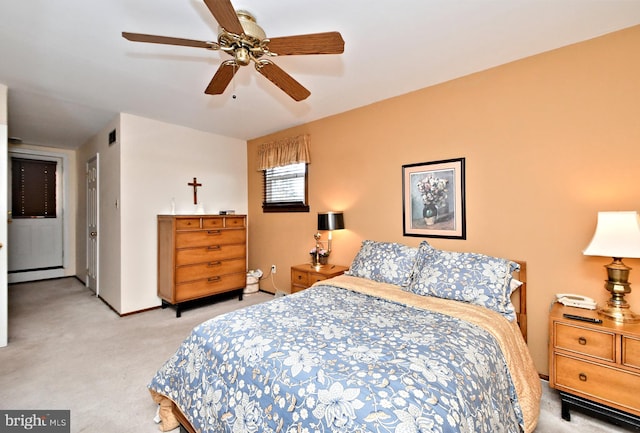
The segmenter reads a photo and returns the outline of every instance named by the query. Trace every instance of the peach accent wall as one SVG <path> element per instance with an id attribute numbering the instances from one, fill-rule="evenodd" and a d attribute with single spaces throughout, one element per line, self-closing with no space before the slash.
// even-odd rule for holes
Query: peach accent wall
<path id="1" fill-rule="evenodd" d="M 640 25 L 621 31 L 532 57 L 253 140 L 248 142 L 249 224 L 249 267 L 267 270 L 272 263 L 279 267 L 273 279 L 277 288 L 289 292 L 289 266 L 308 261 L 307 250 L 313 246 L 316 212 L 327 210 L 344 210 L 347 230 L 334 232 L 334 250 L 330 262 L 349 265 L 364 239 L 402 242 L 413 246 L 425 239 L 438 248 L 460 251 L 471 251 L 528 261 L 529 345 L 539 373 L 547 374 L 547 324 L 549 307 L 556 292 L 577 292 L 605 302 L 607 293 L 603 287 L 607 258 L 582 256 L 595 228 L 597 212 L 608 210 L 640 210 L 640 55 Z M 401 165 L 460 157 L 466 157 L 466 190 L 467 240 L 453 240 L 402 236 Z M 312 162 L 309 171 L 310 213 L 263 214 L 261 210 L 261 173 L 256 170 L 257 146 L 264 141 L 304 133 L 310 133 Z M 640 260 L 630 258 L 624 262 L 635 268 L 630 277 L 637 290 L 627 297 L 635 311 L 640 312 Z M 261 280 L 262 290 L 274 291 L 271 279 Z"/>

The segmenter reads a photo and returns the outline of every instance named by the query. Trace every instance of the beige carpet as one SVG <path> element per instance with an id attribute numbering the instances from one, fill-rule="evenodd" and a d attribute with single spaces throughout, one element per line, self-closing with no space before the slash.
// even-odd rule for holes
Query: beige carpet
<path id="1" fill-rule="evenodd" d="M 175 311 L 158 309 L 121 318 L 73 277 L 62 279 L 10 285 L 9 290 L 9 346 L 0 349 L 0 409 L 69 409 L 71 413 L 71 432 L 132 433 L 158 432 L 153 420 L 156 407 L 149 396 L 146 386 L 155 372 L 174 351 L 195 325 L 209 318 L 237 308 L 269 300 L 274 296 L 261 292 L 247 295 L 239 302 L 237 297 L 195 309 L 184 311 L 181 318 L 175 318 Z M 545 392 L 538 432 L 569 433 L 622 432 L 627 431 L 577 413 L 572 413 L 572 423 L 561 420 L 557 395 L 543 382 Z"/>

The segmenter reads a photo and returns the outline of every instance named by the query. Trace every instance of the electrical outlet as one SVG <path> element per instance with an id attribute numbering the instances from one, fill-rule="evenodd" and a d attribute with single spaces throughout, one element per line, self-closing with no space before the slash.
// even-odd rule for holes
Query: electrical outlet
<path id="1" fill-rule="evenodd" d="M 271 272 L 272 274 L 276 274 L 277 273 L 277 269 L 275 264 L 272 264 L 271 267 Z"/>

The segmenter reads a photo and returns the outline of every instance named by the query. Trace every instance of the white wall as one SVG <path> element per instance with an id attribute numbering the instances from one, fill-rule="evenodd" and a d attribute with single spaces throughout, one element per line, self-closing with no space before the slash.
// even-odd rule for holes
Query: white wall
<path id="1" fill-rule="evenodd" d="M 100 151 L 100 258 L 99 281 L 101 297 L 121 314 L 142 310 L 160 305 L 157 293 L 157 215 L 171 212 L 171 199 L 175 199 L 177 213 L 191 213 L 195 211 L 193 204 L 193 189 L 187 185 L 195 176 L 203 186 L 198 189 L 198 199 L 206 212 L 216 213 L 222 209 L 234 209 L 238 213 L 247 213 L 247 185 L 246 142 L 239 140 L 123 113 L 99 134 L 82 147 L 78 153 L 78 166 L 83 166 L 88 159 Z M 86 260 L 86 186 L 79 176 L 78 237 L 78 260 Z M 108 132 L 116 128 L 117 142 L 108 147 Z M 85 269 L 84 263 L 77 266 L 78 271 Z"/>
<path id="2" fill-rule="evenodd" d="M 120 140 L 110 146 L 108 142 L 108 134 L 115 128 L 119 136 L 120 115 L 116 117 L 77 151 L 77 171 L 78 203 L 76 215 L 77 224 L 76 228 L 77 276 L 86 282 L 87 259 L 86 255 L 87 229 L 87 208 L 86 163 L 99 152 L 99 209 L 99 264 L 98 285 L 101 298 L 117 311 L 121 312 L 121 256 L 120 252 L 121 216 L 119 206 L 121 185 L 120 180 Z"/>
<path id="3" fill-rule="evenodd" d="M 205 212 L 214 213 L 224 209 L 234 209 L 238 213 L 247 213 L 247 182 L 246 145 L 244 141 L 152 120 L 128 114 L 121 114 L 121 152 L 122 282 L 122 312 L 135 311 L 159 305 L 157 294 L 157 215 L 171 212 L 171 200 L 175 199 L 176 213 L 188 213 L 196 211 L 193 202 L 193 188 L 187 185 L 195 176 L 202 187 L 198 187 L 198 200 Z"/>
<path id="4" fill-rule="evenodd" d="M 7 150 L 8 135 L 7 120 L 7 86 L 0 84 L 0 173 L 4 174 L 0 176 L 0 215 L 2 219 L 0 223 L 0 244 L 2 244 L 2 248 L 0 248 L 0 347 L 6 346 L 8 341 L 8 304 L 7 281 L 7 250 L 6 246 L 7 240 L 7 199 L 8 182 L 7 169 L 8 168 L 7 159 L 8 155 Z"/>

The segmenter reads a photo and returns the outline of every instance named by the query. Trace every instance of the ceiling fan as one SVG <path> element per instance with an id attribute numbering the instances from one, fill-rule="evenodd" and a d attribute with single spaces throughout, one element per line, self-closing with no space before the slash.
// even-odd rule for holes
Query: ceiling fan
<path id="1" fill-rule="evenodd" d="M 247 65 L 253 61 L 258 72 L 272 82 L 296 101 L 305 100 L 311 93 L 290 75 L 271 61 L 268 57 L 289 55 L 328 54 L 339 54 L 344 52 L 344 40 L 339 32 L 330 32 L 270 38 L 266 37 L 264 30 L 257 24 L 255 17 L 248 12 L 241 10 L 236 11 L 229 0 L 203 0 L 206 5 L 220 26 L 217 42 L 196 40 L 136 33 L 122 32 L 122 36 L 129 41 L 185 46 L 224 51 L 234 59 L 224 61 L 219 67 L 205 91 L 206 94 L 217 95 L 223 93 L 239 68 Z"/>

